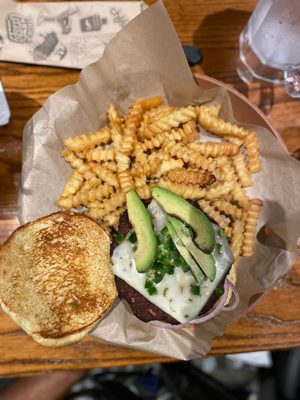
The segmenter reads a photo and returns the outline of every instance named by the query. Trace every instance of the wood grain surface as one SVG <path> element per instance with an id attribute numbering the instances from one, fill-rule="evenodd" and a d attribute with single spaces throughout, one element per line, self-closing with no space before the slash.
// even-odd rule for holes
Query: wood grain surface
<path id="1" fill-rule="evenodd" d="M 256 3 L 254 0 L 224 0 L 220 1 L 208 0 L 165 0 L 164 2 L 181 40 L 185 44 L 193 44 L 201 48 L 204 58 L 201 68 L 195 66 L 194 71 L 204 73 L 232 85 L 244 94 L 267 114 L 270 121 L 282 136 L 290 152 L 299 157 L 300 141 L 300 102 L 287 96 L 281 86 L 272 88 L 256 83 L 252 84 L 248 87 L 239 80 L 235 71 L 238 54 L 238 37 Z M 10 124 L 0 128 L 0 242 L 4 241 L 10 233 L 18 226 L 17 216 L 17 187 L 20 180 L 22 133 L 25 123 L 39 108 L 49 95 L 64 86 L 75 82 L 78 78 L 78 71 L 56 68 L 32 66 L 0 62 L 0 75 L 5 88 L 12 113 Z M 11 375 L 30 374 L 57 369 L 83 368 L 137 364 L 166 361 L 169 359 L 149 353 L 131 350 L 105 344 L 90 338 L 63 349 L 47 349 L 36 344 L 19 329 L 4 313 L 0 311 L 0 376 Z M 282 280 L 240 320 L 228 327 L 224 336 L 213 340 L 211 355 L 270 349 L 280 349 L 300 346 L 300 262 Z M 146 1 L 149 5 L 155 1 Z"/>

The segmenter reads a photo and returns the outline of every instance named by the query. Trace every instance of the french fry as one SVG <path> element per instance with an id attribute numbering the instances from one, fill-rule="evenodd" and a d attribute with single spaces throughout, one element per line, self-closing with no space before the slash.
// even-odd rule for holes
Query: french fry
<path id="1" fill-rule="evenodd" d="M 80 158 L 75 155 L 72 151 L 66 149 L 61 152 L 61 156 L 65 159 L 65 161 L 69 163 L 73 169 L 76 169 L 79 173 L 84 174 L 88 169 L 89 171 L 89 166 Z"/>
<path id="2" fill-rule="evenodd" d="M 70 150 L 78 153 L 92 148 L 95 146 L 108 143 L 111 138 L 111 133 L 108 128 L 104 127 L 97 131 L 89 134 L 85 134 L 78 136 L 68 138 L 64 141 L 64 145 Z"/>
<path id="3" fill-rule="evenodd" d="M 81 188 L 82 191 L 87 191 L 91 189 L 93 189 L 97 187 L 102 183 L 101 179 L 100 179 L 96 176 L 93 177 L 89 179 L 85 180 Z"/>
<path id="4" fill-rule="evenodd" d="M 119 188 L 119 182 L 117 176 L 108 168 L 104 166 L 97 163 L 90 162 L 89 164 L 90 168 L 95 174 L 95 175 L 103 181 L 116 188 Z"/>
<path id="5" fill-rule="evenodd" d="M 240 208 L 247 209 L 249 205 L 249 199 L 247 194 L 240 184 L 236 183 L 234 183 L 233 186 L 232 191 L 231 191 L 234 202 L 236 202 Z"/>
<path id="6" fill-rule="evenodd" d="M 126 207 L 124 206 L 120 206 L 122 207 L 118 207 L 114 212 L 108 214 L 103 217 L 103 221 L 108 225 L 108 228 L 113 226 L 113 227 L 117 228 L 120 218 L 120 217 L 124 212 L 126 209 Z"/>
<path id="7" fill-rule="evenodd" d="M 109 198 L 110 195 L 114 192 L 114 188 L 110 185 L 104 183 L 95 188 L 91 188 L 88 190 L 79 190 L 73 197 L 73 207 L 78 207 L 83 205 L 85 206 L 89 206 L 89 203 L 93 202 L 96 200 L 102 200 L 105 198 Z"/>
<path id="8" fill-rule="evenodd" d="M 250 205 L 247 211 L 245 228 L 244 237 L 242 248 L 242 255 L 245 256 L 249 256 L 253 255 L 254 238 L 256 233 L 256 228 L 261 207 L 263 203 L 260 199 L 251 199 L 250 201 Z"/>
<path id="9" fill-rule="evenodd" d="M 202 199 L 198 201 L 199 208 L 200 207 L 201 208 L 203 212 L 207 214 L 207 216 L 214 220 L 224 231 L 226 235 L 230 237 L 232 233 L 232 230 L 225 218 L 221 215 L 209 201 Z"/>
<path id="10" fill-rule="evenodd" d="M 211 104 L 209 105 L 205 105 L 201 106 L 202 110 L 206 110 L 204 111 L 214 117 L 218 117 L 221 110 L 221 105 L 219 104 Z"/>
<path id="11" fill-rule="evenodd" d="M 163 132 L 168 131 L 179 126 L 180 124 L 196 118 L 196 112 L 193 106 L 186 106 L 188 107 L 183 107 L 177 110 L 175 110 L 171 113 L 154 122 L 144 131 L 144 135 L 146 138 L 150 138 L 155 135 Z"/>
<path id="12" fill-rule="evenodd" d="M 75 170 L 69 180 L 66 184 L 61 195 L 62 198 L 66 198 L 76 193 L 82 185 L 84 180 L 84 177 L 76 170 Z"/>
<path id="13" fill-rule="evenodd" d="M 200 134 L 199 133 L 197 129 L 196 122 L 196 120 L 190 120 L 182 125 L 182 128 L 185 134 L 183 138 L 183 142 L 186 144 L 187 143 L 193 142 L 193 141 L 198 139 Z"/>
<path id="14" fill-rule="evenodd" d="M 215 182 L 215 176 L 208 172 L 196 169 L 176 168 L 175 169 L 171 169 L 168 173 L 168 177 L 171 181 L 179 183 L 183 183 L 195 185 L 198 185 L 202 187 L 206 187 L 210 185 Z"/>
<path id="15" fill-rule="evenodd" d="M 225 140 L 236 145 L 236 146 L 240 147 L 244 144 L 244 140 L 240 138 L 228 135 L 225 138 Z"/>
<path id="16" fill-rule="evenodd" d="M 116 162 L 112 161 L 106 161 L 100 164 L 102 165 L 102 166 L 113 172 L 117 172 L 117 166 Z"/>
<path id="17" fill-rule="evenodd" d="M 118 173 L 118 177 L 121 188 L 124 193 L 126 193 L 133 189 L 133 181 L 131 176 L 129 170 L 125 170 L 127 171 L 120 172 Z"/>
<path id="18" fill-rule="evenodd" d="M 89 149 L 89 150 L 78 153 L 78 154 L 81 158 L 85 158 L 88 161 L 96 161 L 98 162 L 115 160 L 115 153 L 114 149 L 104 149 L 101 147 L 96 147 L 93 149 Z"/>
<path id="19" fill-rule="evenodd" d="M 181 183 L 172 182 L 171 180 L 164 178 L 160 178 L 158 181 L 157 186 L 167 189 L 186 199 L 197 200 L 204 197 L 206 193 L 206 190 L 201 188 L 196 187 L 192 185 L 189 185 Z"/>
<path id="20" fill-rule="evenodd" d="M 206 191 L 205 194 L 205 199 L 209 200 L 213 200 L 219 198 L 220 198 L 225 195 L 226 195 L 232 191 L 234 187 L 234 182 L 230 181 L 222 183 L 218 182 L 217 182 L 209 187 Z"/>
<path id="21" fill-rule="evenodd" d="M 235 144 L 231 143 L 223 142 L 219 143 L 211 142 L 207 142 L 201 143 L 193 142 L 188 145 L 189 148 L 198 152 L 203 155 L 212 157 L 229 156 L 233 156 L 237 154 L 239 150 L 237 146 Z"/>
<path id="22" fill-rule="evenodd" d="M 143 105 L 141 100 L 136 100 L 135 102 L 126 115 L 125 114 L 124 121 L 124 125 L 123 127 L 124 135 L 128 137 L 134 138 L 137 134 L 138 128 L 142 120 L 144 111 Z"/>
<path id="23" fill-rule="evenodd" d="M 146 111 L 147 114 L 149 118 L 149 122 L 151 123 L 160 119 L 165 116 L 169 115 L 171 113 L 175 110 L 175 107 L 170 105 L 166 105 L 150 110 Z"/>
<path id="24" fill-rule="evenodd" d="M 123 120 L 118 111 L 116 107 L 112 104 L 110 104 L 108 111 L 108 120 L 111 127 L 112 133 L 114 132 L 117 133 L 122 136 L 122 126 Z"/>
<path id="25" fill-rule="evenodd" d="M 245 222 L 240 220 L 235 220 L 232 225 L 232 234 L 230 244 L 230 246 L 234 256 L 234 259 L 237 261 L 241 253 L 243 241 L 243 237 L 245 226 Z"/>
<path id="26" fill-rule="evenodd" d="M 254 185 L 253 184 L 252 177 L 250 172 L 247 168 L 245 163 L 243 154 L 239 153 L 233 157 L 233 164 L 235 167 L 236 173 L 239 180 L 242 186 L 242 187 L 246 187 Z"/>
<path id="27" fill-rule="evenodd" d="M 192 164 L 192 165 L 202 169 L 207 170 L 214 173 L 216 168 L 216 165 L 213 159 L 209 157 L 208 158 L 200 155 L 197 151 L 189 149 L 183 146 L 179 143 L 174 142 L 176 141 L 166 139 L 163 144 L 163 150 L 171 156 L 174 157 L 180 158 L 186 163 Z"/>
<path id="28" fill-rule="evenodd" d="M 160 96 L 157 96 L 146 99 L 142 99 L 141 102 L 142 106 L 144 110 L 148 110 L 151 109 L 156 108 L 162 104 L 163 102 L 163 98 Z"/>
<path id="29" fill-rule="evenodd" d="M 219 211 L 230 217 L 234 220 L 243 220 L 244 216 L 244 212 L 242 209 L 228 201 L 220 199 L 221 200 L 216 200 L 212 203 L 215 208 Z"/>
<path id="30" fill-rule="evenodd" d="M 67 210 L 71 210 L 73 206 L 73 200 L 71 195 L 67 197 L 62 197 L 58 200 L 55 201 L 55 205 L 60 208 Z"/>
<path id="31" fill-rule="evenodd" d="M 245 142 L 245 147 L 247 152 L 248 160 L 248 164 L 249 170 L 253 173 L 257 172 L 261 169 L 261 165 L 259 153 L 259 149 L 255 133 L 254 132 L 250 132 L 246 137 Z"/>
<path id="32" fill-rule="evenodd" d="M 182 160 L 181 159 L 177 159 L 169 158 L 168 159 L 164 159 L 156 172 L 155 171 L 154 178 L 159 178 L 164 175 L 166 174 L 173 169 L 179 168 L 183 167 L 184 164 Z"/>
<path id="33" fill-rule="evenodd" d="M 136 177 L 134 180 L 135 189 L 140 198 L 144 200 L 147 200 L 151 198 L 151 193 L 149 184 L 148 186 L 146 180 L 146 175 L 142 175 L 144 176 Z"/>
<path id="34" fill-rule="evenodd" d="M 158 158 L 154 158 L 146 163 L 142 164 L 137 164 L 131 171 L 131 175 L 134 176 L 139 176 L 143 175 L 150 176 L 154 174 L 158 169 L 162 162 L 162 160 L 161 160 L 157 157 Z"/>
<path id="35" fill-rule="evenodd" d="M 217 104 L 181 107 L 165 104 L 159 95 L 146 99 L 137 99 L 124 117 L 114 104 L 110 105 L 107 114 L 108 126 L 90 134 L 67 138 L 65 142 L 66 149 L 62 151 L 62 156 L 74 170 L 59 199 L 55 203 L 58 207 L 69 210 L 80 206 L 89 207 L 85 213 L 106 227 L 118 226 L 120 215 L 125 209 L 125 193 L 134 188 L 143 200 L 151 199 L 151 186 L 155 185 L 164 187 L 191 201 L 198 201 L 201 208 L 225 230 L 227 235 L 232 237 L 231 245 L 236 258 L 228 278 L 235 281 L 237 264 L 240 254 L 247 255 L 251 254 L 258 215 L 261 205 L 257 199 L 250 200 L 244 188 L 253 184 L 252 174 L 261 168 L 259 150 L 255 132 L 246 130 L 238 125 L 224 121 L 220 116 L 221 106 Z M 200 138 L 197 126 L 197 122 L 207 131 L 219 138 L 218 142 L 205 142 Z"/>
<path id="36" fill-rule="evenodd" d="M 222 119 L 211 114 L 207 111 L 205 106 L 201 106 L 197 108 L 198 112 L 198 120 L 200 125 L 209 132 L 217 135 L 224 136 L 230 136 L 237 137 L 242 139 L 246 137 L 247 131 L 243 128 L 229 122 L 226 122 Z"/>

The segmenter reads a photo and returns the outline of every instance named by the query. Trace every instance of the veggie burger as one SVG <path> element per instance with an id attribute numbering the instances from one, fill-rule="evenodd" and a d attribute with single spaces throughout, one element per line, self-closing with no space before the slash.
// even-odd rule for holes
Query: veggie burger
<path id="1" fill-rule="evenodd" d="M 152 191 L 152 199 L 148 206 L 144 204 L 134 190 L 128 192 L 126 196 L 127 206 L 127 213 L 122 215 L 118 232 L 113 233 L 112 256 L 112 266 L 116 279 L 119 296 L 127 301 L 135 315 L 140 319 L 146 322 L 153 321 L 162 321 L 173 325 L 189 323 L 202 314 L 207 313 L 224 293 L 224 281 L 233 262 L 233 256 L 224 233 L 215 223 L 211 222 L 199 208 L 176 194 L 164 188 L 154 187 Z"/>

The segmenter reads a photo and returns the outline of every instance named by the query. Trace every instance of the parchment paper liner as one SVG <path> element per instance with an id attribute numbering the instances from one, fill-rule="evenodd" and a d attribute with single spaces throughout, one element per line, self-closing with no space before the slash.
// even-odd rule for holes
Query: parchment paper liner
<path id="1" fill-rule="evenodd" d="M 203 102 L 212 101 L 223 102 L 223 118 L 234 121 L 229 97 L 224 89 L 201 90 L 194 81 L 175 31 L 162 3 L 157 2 L 126 26 L 109 44 L 100 60 L 84 69 L 77 84 L 65 87 L 50 97 L 28 123 L 24 133 L 22 183 L 20 198 L 20 222 L 25 222 L 58 210 L 52 203 L 58 198 L 71 170 L 60 156 L 64 138 L 95 130 L 106 123 L 106 111 L 111 102 L 116 103 L 123 114 L 136 98 L 162 94 L 170 103 L 180 106 L 196 101 Z M 251 126 L 257 133 L 262 154 L 262 172 L 255 175 L 255 187 L 249 190 L 250 196 L 262 198 L 264 203 L 258 229 L 268 224 L 283 239 L 285 248 L 278 248 L 276 242 L 269 238 L 268 246 L 255 241 L 255 256 L 240 259 L 237 286 L 241 299 L 239 306 L 235 311 L 221 314 L 205 324 L 180 331 L 172 331 L 152 326 L 137 320 L 123 302 L 118 301 L 110 312 L 93 332 L 93 336 L 107 342 L 137 349 L 145 350 L 181 359 L 189 359 L 205 355 L 210 349 L 212 337 L 223 335 L 226 326 L 247 310 L 251 298 L 268 290 L 288 271 L 297 255 L 296 241 L 299 233 L 299 210 L 297 206 L 300 184 L 300 169 L 297 161 L 288 156 L 275 137 L 266 128 Z"/>

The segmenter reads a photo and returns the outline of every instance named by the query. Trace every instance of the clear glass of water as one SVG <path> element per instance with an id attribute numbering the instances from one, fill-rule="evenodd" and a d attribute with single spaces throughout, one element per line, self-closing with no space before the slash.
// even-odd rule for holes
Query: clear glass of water
<path id="1" fill-rule="evenodd" d="M 240 55 L 237 70 L 240 77 L 244 82 L 249 83 L 256 79 L 268 82 L 272 84 L 284 84 L 287 93 L 291 96 L 296 98 L 300 98 L 300 0 L 259 0 L 255 9 L 248 22 L 248 24 L 240 36 Z"/>

